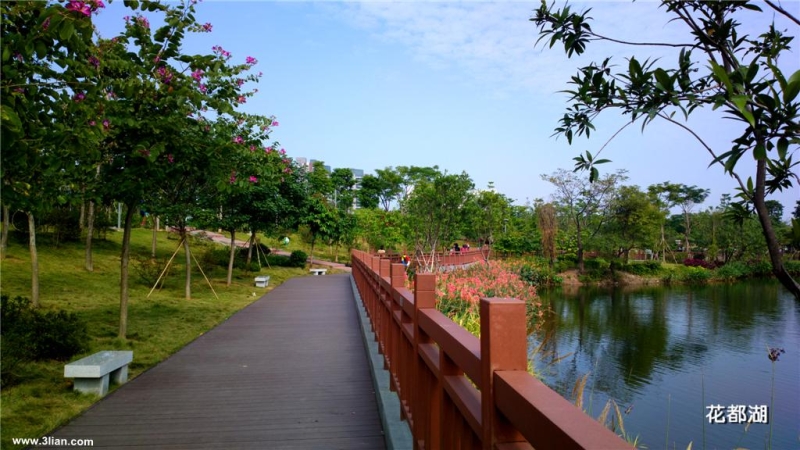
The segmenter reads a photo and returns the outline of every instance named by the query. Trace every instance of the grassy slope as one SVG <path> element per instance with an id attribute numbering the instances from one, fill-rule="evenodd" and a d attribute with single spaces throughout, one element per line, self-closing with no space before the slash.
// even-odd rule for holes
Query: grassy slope
<path id="1" fill-rule="evenodd" d="M 69 243 L 57 248 L 45 245 L 46 239 L 41 239 L 39 250 L 41 304 L 44 309 L 63 309 L 79 313 L 86 322 L 92 340 L 88 351 L 74 359 L 102 350 L 134 350 L 134 359 L 129 368 L 129 376 L 134 377 L 166 358 L 285 280 L 306 273 L 301 269 L 275 268 L 262 270 L 261 275 L 271 275 L 270 286 L 266 289 L 253 287 L 253 274 L 235 271 L 232 287 L 225 287 L 225 268 L 204 269 L 220 298 L 216 299 L 195 265 L 193 276 L 192 300 L 184 300 L 184 254 L 180 251 L 174 261 L 175 266 L 163 289 L 146 298 L 150 287 L 138 281 L 136 271 L 131 268 L 127 341 L 117 338 L 119 314 L 119 264 L 122 232 L 110 232 L 106 241 L 95 241 L 94 273 L 84 271 L 84 246 L 78 243 Z M 63 361 L 47 361 L 30 364 L 20 370 L 21 383 L 3 390 L 0 396 L 2 403 L 0 422 L 2 429 L 1 448 L 11 448 L 11 437 L 40 437 L 65 422 L 90 406 L 96 399 L 92 396 L 73 393 L 70 380 L 63 378 Z M 0 264 L 3 294 L 30 296 L 30 259 L 26 245 L 10 241 L 8 255 Z M 152 231 L 139 229 L 132 234 L 132 256 L 149 257 Z M 168 259 L 179 244 L 161 231 L 158 242 L 158 258 Z M 203 245 L 192 245 L 198 260 L 203 250 Z"/>

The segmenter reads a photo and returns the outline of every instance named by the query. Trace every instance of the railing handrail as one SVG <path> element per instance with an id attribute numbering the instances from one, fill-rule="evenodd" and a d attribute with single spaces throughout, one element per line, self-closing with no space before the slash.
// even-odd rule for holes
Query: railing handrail
<path id="1" fill-rule="evenodd" d="M 353 275 L 371 321 L 379 349 L 384 356 L 384 367 L 390 371 L 390 387 L 401 399 L 401 416 L 408 421 L 413 435 L 415 448 L 436 449 L 465 448 L 605 449 L 630 448 L 629 444 L 553 391 L 527 372 L 527 332 L 524 302 L 516 299 L 483 298 L 480 302 L 481 337 L 476 337 L 435 309 L 435 274 L 417 274 L 412 294 L 405 286 L 406 276 L 405 267 L 388 259 L 354 250 L 352 256 Z M 477 250 L 466 253 L 481 253 Z"/>

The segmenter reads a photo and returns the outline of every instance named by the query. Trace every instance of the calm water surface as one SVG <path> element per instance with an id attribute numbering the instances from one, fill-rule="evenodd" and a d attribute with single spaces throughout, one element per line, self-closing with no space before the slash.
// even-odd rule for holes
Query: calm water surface
<path id="1" fill-rule="evenodd" d="M 592 288 L 563 288 L 540 292 L 551 308 L 543 329 L 530 337 L 531 348 L 537 346 L 547 334 L 545 350 L 535 363 L 547 384 L 567 398 L 572 399 L 572 389 L 577 379 L 590 373 L 584 393 L 584 408 L 591 408 L 593 417 L 597 417 L 609 398 L 614 399 L 622 410 L 631 409 L 624 419 L 626 431 L 650 449 L 673 448 L 685 450 L 691 441 L 693 449 L 766 449 L 770 425 L 754 424 L 747 429 L 740 423 L 708 424 L 706 405 L 771 405 L 773 364 L 767 357 L 767 347 L 783 347 L 786 351 L 774 365 L 774 406 L 772 410 L 772 449 L 800 449 L 800 303 L 778 284 L 771 282 L 749 282 L 740 284 L 697 287 L 651 287 L 606 289 Z M 554 355 L 567 356 L 558 362 L 552 363 Z"/>

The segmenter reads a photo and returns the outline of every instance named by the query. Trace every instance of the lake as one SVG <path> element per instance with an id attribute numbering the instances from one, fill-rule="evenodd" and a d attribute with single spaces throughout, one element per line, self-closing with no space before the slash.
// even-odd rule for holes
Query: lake
<path id="1" fill-rule="evenodd" d="M 539 292 L 550 310 L 540 331 L 529 337 L 531 349 L 545 342 L 534 363 L 545 383 L 571 401 L 575 381 L 589 372 L 584 394 L 584 408 L 597 418 L 608 399 L 615 399 L 623 413 L 626 433 L 651 449 L 673 448 L 685 450 L 691 441 L 693 449 L 766 448 L 771 425 L 739 423 L 741 410 L 748 417 L 770 406 L 774 367 L 774 403 L 770 411 L 772 422 L 771 449 L 800 449 L 800 303 L 779 284 L 771 281 L 751 281 L 732 285 L 603 288 L 591 287 L 563 287 Z M 709 423 L 710 405 L 717 405 L 726 423 Z M 774 364 L 768 357 L 768 347 L 779 347 L 786 350 Z"/>

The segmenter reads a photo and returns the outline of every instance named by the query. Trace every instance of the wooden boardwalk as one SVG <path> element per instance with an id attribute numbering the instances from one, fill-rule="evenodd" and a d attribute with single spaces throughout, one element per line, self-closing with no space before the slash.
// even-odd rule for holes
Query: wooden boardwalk
<path id="1" fill-rule="evenodd" d="M 94 439 L 94 448 L 257 449 L 383 449 L 385 445 L 373 387 L 348 274 L 304 277 L 289 280 L 160 364 L 115 391 L 72 422 L 52 434 L 56 438 Z"/>

